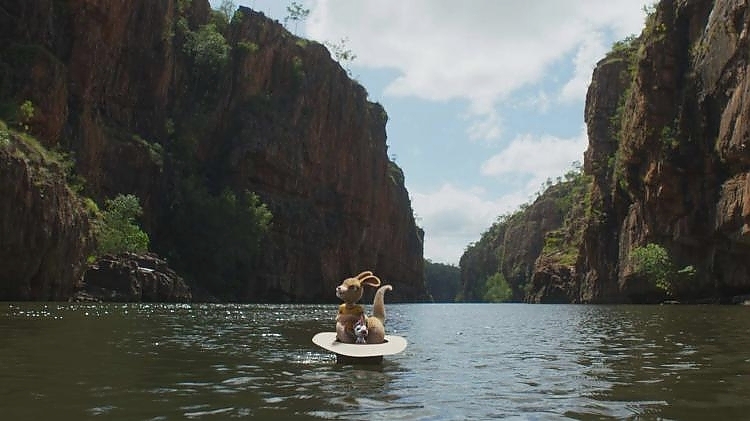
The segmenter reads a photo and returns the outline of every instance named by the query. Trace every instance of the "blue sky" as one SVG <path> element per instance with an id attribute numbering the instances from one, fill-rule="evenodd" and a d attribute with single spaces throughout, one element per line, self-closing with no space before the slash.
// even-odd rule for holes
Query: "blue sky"
<path id="1" fill-rule="evenodd" d="M 519 206 L 532 200 L 548 178 L 554 179 L 568 171 L 576 161 L 582 162 L 587 143 L 583 113 L 586 91 L 595 63 L 608 52 L 613 42 L 641 32 L 645 17 L 644 6 L 654 2 L 634 0 L 469 0 L 461 2 L 445 0 L 309 0 L 296 2 L 310 11 L 309 17 L 295 27 L 291 21 L 287 28 L 298 35 L 324 43 L 343 43 L 357 58 L 342 65 L 367 89 L 371 100 L 383 104 L 390 118 L 387 127 L 389 154 L 403 170 L 418 224 L 425 229 L 425 257 L 435 262 L 457 264 L 465 248 L 479 238 L 499 216 L 517 210 Z M 283 23 L 291 0 L 234 0 L 235 4 L 251 7 Z M 215 8 L 222 0 L 210 0 Z"/>

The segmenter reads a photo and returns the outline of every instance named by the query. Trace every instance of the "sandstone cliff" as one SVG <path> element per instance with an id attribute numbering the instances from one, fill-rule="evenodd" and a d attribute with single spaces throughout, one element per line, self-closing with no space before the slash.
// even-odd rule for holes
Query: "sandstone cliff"
<path id="1" fill-rule="evenodd" d="M 60 157 L 55 154 L 49 154 L 31 138 L 10 130 L 0 120 L 0 300 L 65 300 L 72 294 L 76 280 L 80 278 L 85 265 L 85 260 L 91 248 L 89 218 L 86 208 L 76 194 L 70 190 L 65 181 L 66 175 Z"/>
<path id="2" fill-rule="evenodd" d="M 663 0 L 655 6 L 641 35 L 618 43 L 594 70 L 586 101 L 585 119 L 588 129 L 589 145 L 584 158 L 584 172 L 590 180 L 586 195 L 587 208 L 576 217 L 567 215 L 568 220 L 577 220 L 580 237 L 574 258 L 565 262 L 531 244 L 523 247 L 537 257 L 532 273 L 526 275 L 524 300 L 535 302 L 586 302 L 590 303 L 657 302 L 668 298 L 664 291 L 635 271 L 631 252 L 651 242 L 665 248 L 676 267 L 693 266 L 693 276 L 673 279 L 672 298 L 688 302 L 732 302 L 731 297 L 750 293 L 750 176 L 747 169 L 750 162 L 750 106 L 749 49 L 750 11 L 745 1 Z M 560 228 L 551 227 L 549 231 L 533 235 L 549 244 Z M 497 262 L 494 266 L 506 271 L 507 263 Z M 462 258 L 462 270 L 475 280 L 470 268 L 464 268 Z M 549 218 L 560 218 L 556 210 L 550 210 Z M 514 243 L 521 245 L 519 237 L 509 236 Z M 470 249 L 465 258 L 477 253 Z M 508 243 L 507 232 L 501 240 Z M 527 228 L 537 224 L 527 221 Z M 500 250 L 498 240 L 493 247 Z"/>
<path id="3" fill-rule="evenodd" d="M 551 302 L 567 301 L 570 278 L 559 280 L 553 277 L 541 278 L 536 275 L 549 272 L 538 268 L 538 261 L 543 261 L 546 267 L 560 263 L 569 267 L 576 262 L 582 227 L 576 221 L 582 219 L 578 216 L 586 201 L 584 195 L 586 178 L 577 171 L 570 171 L 564 180 L 550 187 L 530 204 L 513 214 L 500 217 L 478 242 L 469 246 L 460 261 L 463 291 L 460 299 L 467 301 L 482 301 L 485 290 L 486 279 L 499 272 L 513 290 L 512 301 Z M 561 300 L 560 295 L 567 297 Z"/>
<path id="4" fill-rule="evenodd" d="M 586 120 L 588 124 L 590 145 L 586 155 L 586 167 L 595 177 L 593 195 L 600 198 L 600 217 L 592 223 L 585 237 L 580 295 L 583 302 L 639 302 L 660 300 L 662 295 L 652 285 L 634 275 L 630 255 L 634 248 L 652 242 L 664 246 L 678 266 L 693 265 L 697 271 L 692 279 L 676 282 L 675 297 L 686 300 L 710 299 L 719 300 L 750 291 L 747 257 L 750 251 L 746 237 L 745 200 L 748 152 L 744 152 L 743 144 L 748 141 L 748 105 L 745 101 L 748 50 L 747 33 L 750 22 L 746 3 L 741 1 L 662 1 L 648 19 L 645 30 L 620 60 L 604 59 L 595 70 L 587 101 Z"/>
<path id="5" fill-rule="evenodd" d="M 392 300 L 424 299 L 422 231 L 415 225 L 401 170 L 387 157 L 385 125 L 388 116 L 380 105 L 368 101 L 366 91 L 347 76 L 322 45 L 293 36 L 278 23 L 244 7 L 229 21 L 210 9 L 208 0 L 61 1 L 1 0 L 0 9 L 0 109 L 9 110 L 28 99 L 38 108 L 29 129 L 49 148 L 56 147 L 73 153 L 76 173 L 85 180 L 85 193 L 99 201 L 119 193 L 135 193 L 144 205 L 144 228 L 150 234 L 154 250 L 165 257 L 194 285 L 224 299 L 247 301 L 335 301 L 334 286 L 344 277 L 369 268 L 394 286 Z M 269 234 L 261 239 L 258 252 L 233 249 L 225 239 L 239 220 L 221 222 L 217 209 L 216 203 L 247 205 L 238 199 L 246 192 L 256 192 L 274 216 Z"/>

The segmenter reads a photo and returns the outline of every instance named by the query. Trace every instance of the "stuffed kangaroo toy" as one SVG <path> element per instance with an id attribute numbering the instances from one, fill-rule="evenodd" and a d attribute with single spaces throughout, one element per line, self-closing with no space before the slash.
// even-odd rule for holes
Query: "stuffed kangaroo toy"
<path id="1" fill-rule="evenodd" d="M 336 319 L 336 331 L 338 341 L 346 343 L 354 343 L 357 339 L 353 328 L 359 319 L 364 316 L 364 306 L 356 303 L 362 298 L 364 286 L 378 287 L 381 283 L 380 279 L 370 271 L 365 271 L 354 277 L 345 279 L 336 289 L 336 294 L 344 303 L 340 305 L 338 315 Z M 369 344 L 378 344 L 384 342 L 385 332 L 384 324 L 385 320 L 385 314 L 384 295 L 386 290 L 392 290 L 391 285 L 384 285 L 377 290 L 373 303 L 373 315 L 369 317 L 364 317 L 366 325 L 366 335 L 363 340 Z"/>

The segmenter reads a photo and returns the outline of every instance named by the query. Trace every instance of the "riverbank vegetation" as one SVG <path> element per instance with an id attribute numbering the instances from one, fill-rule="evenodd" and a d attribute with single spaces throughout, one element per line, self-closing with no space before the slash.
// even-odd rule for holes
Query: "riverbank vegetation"
<path id="1" fill-rule="evenodd" d="M 693 278 L 695 274 L 695 269 L 691 264 L 680 269 L 675 265 L 667 250 L 661 245 L 654 243 L 648 243 L 648 244 L 634 248 L 631 254 L 635 272 L 649 280 L 655 288 L 662 290 L 669 297 L 673 297 L 676 291 L 685 286 L 685 284 Z"/>
<path id="2" fill-rule="evenodd" d="M 133 194 L 120 194 L 113 198 L 105 200 L 105 210 L 96 213 L 98 217 L 96 226 L 97 255 L 126 253 L 124 252 L 143 253 L 149 250 L 149 237 L 138 224 L 137 220 L 143 212 L 139 199 Z"/>

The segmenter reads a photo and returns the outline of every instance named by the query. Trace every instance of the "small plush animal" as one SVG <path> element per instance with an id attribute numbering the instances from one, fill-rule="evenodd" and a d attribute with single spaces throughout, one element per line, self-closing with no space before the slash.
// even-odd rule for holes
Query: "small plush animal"
<path id="1" fill-rule="evenodd" d="M 368 330 L 366 321 L 363 315 L 356 323 L 353 330 L 356 338 L 355 343 L 358 344 L 366 344 L 367 342 L 366 338 L 368 334 Z"/>
<path id="2" fill-rule="evenodd" d="M 367 344 L 378 344 L 384 342 L 385 334 L 385 313 L 384 296 L 385 292 L 392 289 L 391 285 L 380 286 L 381 280 L 370 271 L 364 271 L 354 277 L 344 279 L 336 289 L 336 296 L 344 302 L 339 307 L 339 311 L 336 320 L 336 331 L 338 341 L 346 343 L 356 343 L 357 338 L 354 328 L 358 320 L 363 319 L 367 333 L 363 338 Z M 365 314 L 363 305 L 357 303 L 362 297 L 365 286 L 380 287 L 376 292 L 373 302 L 373 315 L 368 317 Z"/>

